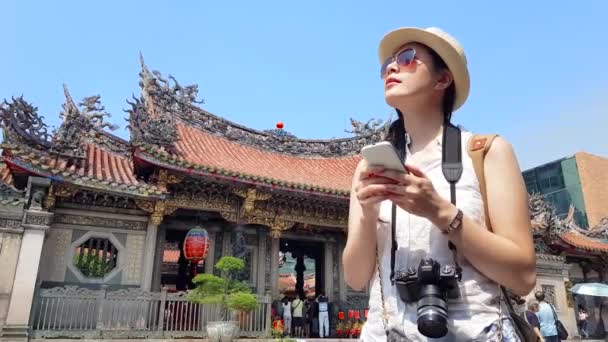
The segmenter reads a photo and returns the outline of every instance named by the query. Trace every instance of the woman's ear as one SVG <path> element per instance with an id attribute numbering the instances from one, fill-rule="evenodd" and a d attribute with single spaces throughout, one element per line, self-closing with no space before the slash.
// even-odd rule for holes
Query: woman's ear
<path id="1" fill-rule="evenodd" d="M 443 71 L 442 70 L 437 80 L 435 85 L 435 89 L 440 90 L 444 90 L 448 88 L 452 83 L 453 82 L 453 78 L 450 72 L 446 70 Z"/>

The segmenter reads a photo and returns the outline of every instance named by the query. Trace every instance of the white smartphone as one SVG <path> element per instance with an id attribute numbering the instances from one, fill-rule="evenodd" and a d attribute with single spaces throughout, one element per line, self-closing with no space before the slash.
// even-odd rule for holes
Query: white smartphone
<path id="1" fill-rule="evenodd" d="M 396 150 L 392 144 L 386 140 L 375 144 L 362 147 L 361 154 L 370 166 L 379 166 L 384 167 L 387 169 L 399 171 L 406 173 L 409 173 L 400 159 Z"/>

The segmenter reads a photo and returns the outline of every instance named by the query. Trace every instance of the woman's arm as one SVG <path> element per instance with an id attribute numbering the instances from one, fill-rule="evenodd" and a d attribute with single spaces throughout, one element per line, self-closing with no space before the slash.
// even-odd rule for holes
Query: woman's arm
<path id="1" fill-rule="evenodd" d="M 378 179 L 373 175 L 383 171 L 379 168 L 369 168 L 364 159 L 357 166 L 353 179 L 350 200 L 348 231 L 348 236 L 342 259 L 346 283 L 355 290 L 361 290 L 366 287 L 374 271 L 376 263 L 376 231 L 380 202 L 387 199 L 386 193 L 374 189 L 374 184 L 380 184 L 393 182 L 386 179 Z"/>
<path id="2" fill-rule="evenodd" d="M 487 154 L 484 163 L 487 193 L 488 209 L 493 232 L 488 231 L 483 225 L 465 216 L 461 229 L 451 232 L 448 237 L 456 246 L 458 251 L 464 255 L 470 263 L 486 276 L 512 290 L 519 295 L 526 295 L 534 288 L 536 280 L 536 260 L 531 232 L 531 227 L 528 204 L 528 196 L 517 160 L 510 144 L 505 140 L 499 137 L 494 142 Z M 451 203 L 446 202 L 435 224 L 446 226 L 455 217 L 457 210 Z"/>

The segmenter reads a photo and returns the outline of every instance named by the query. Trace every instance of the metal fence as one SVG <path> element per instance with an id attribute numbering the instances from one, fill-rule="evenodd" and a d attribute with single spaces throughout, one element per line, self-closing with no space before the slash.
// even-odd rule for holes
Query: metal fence
<path id="1" fill-rule="evenodd" d="M 194 337 L 206 338 L 206 322 L 221 320 L 221 307 L 215 304 L 198 304 L 187 301 L 185 292 L 169 293 L 165 290 L 158 292 L 148 292 L 136 289 L 108 291 L 106 286 L 102 286 L 100 290 L 92 290 L 75 286 L 66 286 L 47 289 L 41 289 L 36 297 L 33 313 L 33 334 L 35 338 L 144 338 L 148 337 L 165 338 Z M 269 294 L 258 297 L 258 306 L 250 312 L 234 314 L 240 325 L 241 336 L 254 338 L 270 336 L 271 326 L 271 299 Z"/>

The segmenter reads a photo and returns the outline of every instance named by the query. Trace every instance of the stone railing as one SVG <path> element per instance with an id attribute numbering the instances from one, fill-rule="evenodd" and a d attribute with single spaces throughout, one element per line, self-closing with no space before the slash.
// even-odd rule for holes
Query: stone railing
<path id="1" fill-rule="evenodd" d="M 136 289 L 108 291 L 106 285 L 97 291 L 75 286 L 67 286 L 48 289 L 39 289 L 33 309 L 31 327 L 34 338 L 172 338 L 187 337 L 202 338 L 206 337 L 206 326 L 208 322 L 221 320 L 220 306 L 211 304 L 198 304 L 187 301 L 185 292 L 169 293 L 165 290 L 158 292 L 148 292 Z M 270 336 L 271 324 L 271 297 L 267 295 L 258 298 L 259 305 L 251 312 L 237 314 L 241 336 L 253 338 Z"/>

